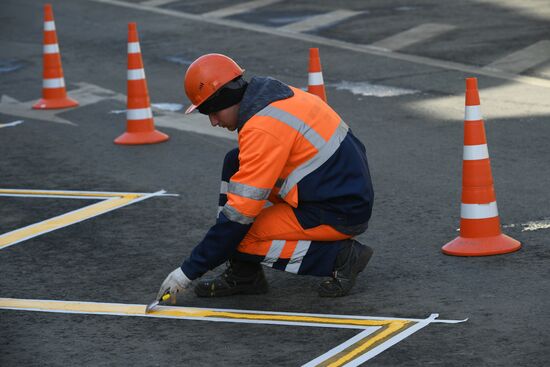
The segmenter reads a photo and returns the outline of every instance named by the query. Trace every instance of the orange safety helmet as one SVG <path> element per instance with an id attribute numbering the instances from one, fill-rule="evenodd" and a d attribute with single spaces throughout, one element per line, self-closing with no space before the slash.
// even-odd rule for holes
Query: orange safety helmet
<path id="1" fill-rule="evenodd" d="M 243 75 L 244 71 L 233 59 L 221 54 L 206 54 L 195 60 L 189 67 L 185 75 L 184 85 L 186 94 L 192 104 L 188 108 L 185 113 L 190 113 L 227 83 L 238 77 Z"/>

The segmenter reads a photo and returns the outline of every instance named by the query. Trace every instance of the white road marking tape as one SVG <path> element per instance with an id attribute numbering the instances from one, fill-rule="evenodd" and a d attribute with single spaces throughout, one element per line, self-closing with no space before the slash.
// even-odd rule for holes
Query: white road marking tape
<path id="1" fill-rule="evenodd" d="M 249 12 L 253 10 L 273 4 L 283 0 L 256 0 L 231 6 L 202 14 L 204 17 L 221 18 L 239 14 Z"/>
<path id="2" fill-rule="evenodd" d="M 16 244 L 52 231 L 66 227 L 100 215 L 144 200 L 154 196 L 158 196 L 166 192 L 162 190 L 154 193 L 142 194 L 125 193 L 119 196 L 107 195 L 96 195 L 94 199 L 103 199 L 102 201 L 31 225 L 0 235 L 0 249 L 6 248 Z M 29 190 L 14 190 L 11 194 L 17 194 L 17 191 L 22 191 L 21 194 L 26 195 L 30 195 Z M 9 190 L 0 190 L 0 191 L 10 195 Z M 91 196 L 88 191 L 84 196 Z M 45 195 L 45 192 L 38 195 Z"/>
<path id="3" fill-rule="evenodd" d="M 426 41 L 456 28 L 455 25 L 431 23 L 426 23 L 384 39 L 371 44 L 373 46 L 394 51 L 402 49 L 416 43 Z"/>
<path id="4" fill-rule="evenodd" d="M 305 366 L 311 366 L 326 362 L 332 358 L 337 360 L 331 362 L 330 366 L 356 366 L 375 356 L 424 327 L 437 320 L 438 314 L 432 314 L 429 318 L 420 320 L 391 318 L 387 319 L 355 316 L 291 313 L 259 311 L 159 306 L 151 313 L 145 314 L 145 305 L 86 302 L 0 298 L 0 309 L 56 313 L 101 315 L 180 319 L 203 321 L 244 323 L 278 325 L 319 327 L 363 330 L 360 334 L 341 344 L 335 348 L 310 362 Z M 454 323 L 463 322 L 459 320 L 440 320 Z"/>
<path id="5" fill-rule="evenodd" d="M 329 26 L 347 19 L 358 15 L 362 13 L 361 11 L 354 11 L 341 9 L 330 12 L 309 17 L 301 21 L 292 23 L 278 28 L 281 30 L 292 32 L 306 32 L 314 30 L 318 28 Z"/>
<path id="6" fill-rule="evenodd" d="M 361 341 L 366 338 L 379 328 L 371 329 L 365 329 L 360 333 L 341 344 L 330 350 L 318 357 L 312 360 L 301 366 L 302 367 L 313 367 L 317 366 L 321 363 L 333 357 L 337 354 L 340 353 L 347 348 Z"/>
<path id="7" fill-rule="evenodd" d="M 435 320 L 438 316 L 438 314 L 433 314 L 426 319 L 418 322 L 390 339 L 375 347 L 366 353 L 360 356 L 351 362 L 344 365 L 346 367 L 353 367 L 358 366 L 370 359 L 379 354 L 383 351 L 398 343 L 419 330 L 427 326 Z"/>
<path id="8" fill-rule="evenodd" d="M 19 121 L 9 122 L 11 123 L 0 124 L 0 128 L 9 127 L 17 126 L 18 125 L 24 122 L 23 120 L 17 120 Z"/>
<path id="9" fill-rule="evenodd" d="M 159 110 L 166 111 L 175 112 L 179 111 L 183 109 L 183 105 L 182 104 L 172 103 L 154 103 L 150 106 Z"/>
<path id="10" fill-rule="evenodd" d="M 520 73 L 530 68 L 543 63 L 544 62 L 550 60 L 550 40 L 542 40 L 523 49 L 510 54 L 485 66 L 487 68 L 496 69 L 513 73 Z"/>
<path id="11" fill-rule="evenodd" d="M 368 82 L 357 82 L 341 81 L 343 82 L 332 84 L 333 83 L 327 84 L 327 86 L 336 88 L 338 90 L 345 90 L 349 91 L 355 95 L 369 96 L 378 97 L 392 97 L 404 95 L 415 94 L 420 92 L 419 90 L 415 90 L 389 86 L 372 84 Z"/>
<path id="12" fill-rule="evenodd" d="M 202 15 L 196 15 L 169 9 L 151 7 L 138 4 L 115 0 L 87 0 L 94 2 L 155 13 L 178 18 L 246 30 L 293 39 L 315 44 L 325 45 L 347 50 L 399 60 L 430 66 L 448 70 L 455 70 L 467 73 L 487 76 L 499 79 L 517 81 L 515 82 L 550 88 L 550 80 L 540 78 L 518 75 L 496 70 L 490 70 L 474 66 L 448 61 L 434 59 L 384 50 L 373 46 L 356 44 L 349 42 L 296 32 L 290 32 L 275 28 L 260 25 L 241 22 L 222 18 L 206 17 Z"/>

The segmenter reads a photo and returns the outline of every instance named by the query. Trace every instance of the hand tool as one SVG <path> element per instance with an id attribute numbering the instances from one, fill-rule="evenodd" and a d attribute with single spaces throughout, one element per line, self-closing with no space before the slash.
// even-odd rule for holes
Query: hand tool
<path id="1" fill-rule="evenodd" d="M 168 301 L 166 300 L 170 299 L 170 293 L 166 293 L 158 300 L 156 300 L 148 305 L 145 310 L 145 313 L 151 313 L 156 306 L 162 301 Z"/>

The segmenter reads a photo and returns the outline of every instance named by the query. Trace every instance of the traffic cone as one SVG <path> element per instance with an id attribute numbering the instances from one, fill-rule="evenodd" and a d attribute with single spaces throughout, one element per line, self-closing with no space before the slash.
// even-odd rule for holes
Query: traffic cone
<path id="1" fill-rule="evenodd" d="M 464 130 L 463 174 L 460 231 L 460 236 L 442 247 L 442 252 L 448 255 L 463 256 L 484 256 L 508 253 L 518 250 L 521 246 L 520 242 L 506 235 L 502 234 L 498 212 L 488 151 L 484 125 L 480 110 L 480 102 L 476 78 L 466 78 L 466 100 Z"/>
<path id="2" fill-rule="evenodd" d="M 319 53 L 319 48 L 310 48 L 309 57 L 308 80 L 308 92 L 312 94 L 316 95 L 326 102 L 327 100 L 323 78 Z"/>
<path id="3" fill-rule="evenodd" d="M 42 98 L 31 107 L 34 109 L 59 109 L 77 106 L 78 102 L 68 97 L 66 91 L 64 77 L 61 60 L 52 8 L 51 4 L 45 4 L 44 9 L 43 53 L 43 77 Z"/>
<path id="4" fill-rule="evenodd" d="M 169 139 L 169 136 L 156 130 L 154 126 L 154 121 L 150 105 L 150 100 L 147 87 L 141 54 L 136 23 L 128 23 L 128 60 L 127 83 L 127 113 L 126 111 L 127 123 L 126 132 L 114 140 L 115 144 L 131 145 L 161 143 Z"/>

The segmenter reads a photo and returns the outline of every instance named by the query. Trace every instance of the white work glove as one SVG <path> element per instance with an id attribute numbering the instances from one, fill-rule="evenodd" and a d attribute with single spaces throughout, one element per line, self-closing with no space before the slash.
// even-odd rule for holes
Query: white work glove
<path id="1" fill-rule="evenodd" d="M 172 304 L 176 304 L 176 294 L 185 289 L 189 287 L 192 281 L 185 275 L 180 267 L 171 272 L 163 282 L 157 295 L 157 300 L 161 299 L 163 295 L 169 293 Z"/>

